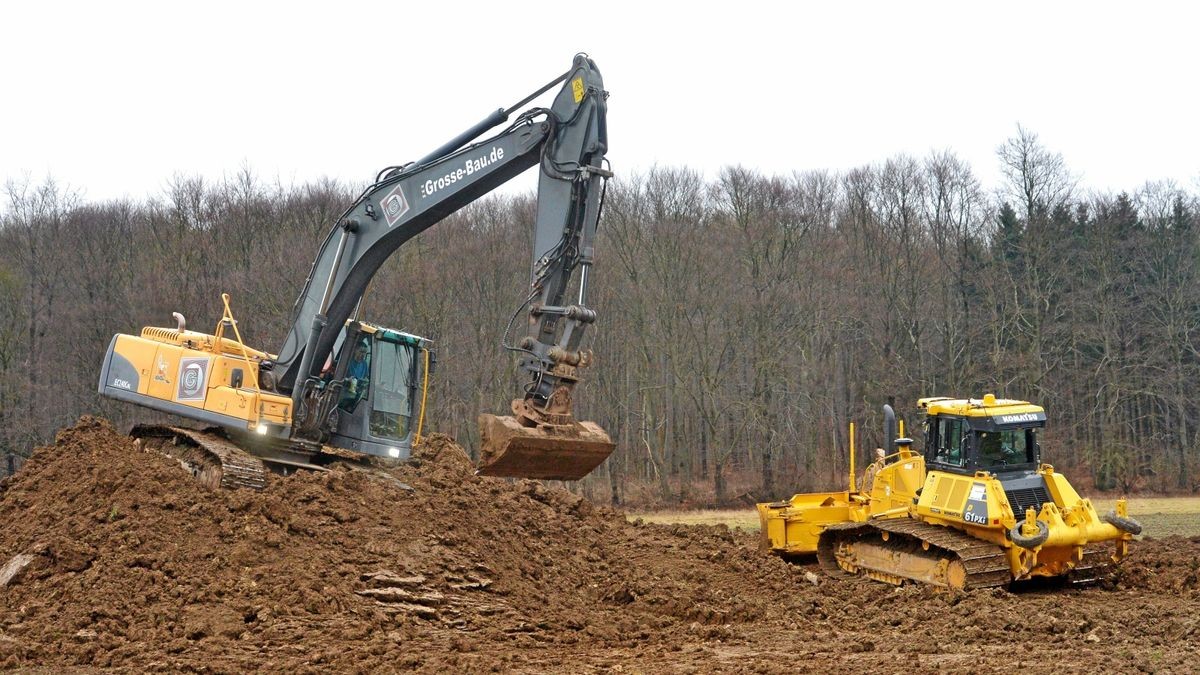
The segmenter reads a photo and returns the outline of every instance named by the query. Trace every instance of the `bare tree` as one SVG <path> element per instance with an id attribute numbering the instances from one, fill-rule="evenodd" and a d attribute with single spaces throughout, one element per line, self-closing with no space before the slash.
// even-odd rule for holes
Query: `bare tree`
<path id="1" fill-rule="evenodd" d="M 1038 135 L 1017 124 L 1017 134 L 998 147 L 997 153 L 1006 182 L 1001 189 L 1002 198 L 1011 200 L 1023 207 L 1025 220 L 1031 223 L 1039 209 L 1048 212 L 1066 202 L 1071 196 L 1078 180 L 1069 173 L 1061 154 L 1049 150 L 1039 140 Z"/>

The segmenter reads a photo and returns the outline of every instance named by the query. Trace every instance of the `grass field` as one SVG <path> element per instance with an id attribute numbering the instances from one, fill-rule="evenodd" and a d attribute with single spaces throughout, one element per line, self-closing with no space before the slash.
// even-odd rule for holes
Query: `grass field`
<path id="1" fill-rule="evenodd" d="M 1128 499 L 1128 512 L 1144 526 L 1144 536 L 1161 537 L 1173 535 L 1188 536 L 1200 536 L 1200 497 L 1168 497 L 1138 498 Z M 750 532 L 758 532 L 759 522 L 757 512 L 752 509 L 731 509 L 724 510 L 662 511 L 633 513 L 629 514 L 630 519 L 641 518 L 644 522 L 669 524 L 712 525 L 722 524 Z M 1092 502 L 1099 512 L 1103 513 L 1113 508 L 1116 499 L 1096 499 Z"/>

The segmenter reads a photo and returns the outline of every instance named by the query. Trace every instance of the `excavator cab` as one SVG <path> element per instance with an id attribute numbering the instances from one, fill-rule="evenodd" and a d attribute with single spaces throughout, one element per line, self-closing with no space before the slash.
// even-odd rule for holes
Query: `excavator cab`
<path id="1" fill-rule="evenodd" d="M 428 371 L 432 362 L 432 343 L 425 338 L 353 320 L 348 326 L 336 359 L 325 374 L 326 382 L 340 384 L 337 408 L 331 426 L 333 430 L 329 440 L 332 445 L 359 452 L 395 459 L 407 458 L 422 429 L 428 381 Z"/>

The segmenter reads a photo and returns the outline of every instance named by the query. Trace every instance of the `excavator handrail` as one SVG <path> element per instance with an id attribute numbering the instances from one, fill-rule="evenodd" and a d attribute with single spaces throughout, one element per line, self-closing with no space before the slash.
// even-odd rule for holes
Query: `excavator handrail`
<path id="1" fill-rule="evenodd" d="M 423 421 L 425 417 L 430 363 L 430 350 L 422 346 L 421 350 L 424 356 L 422 391 L 422 396 L 416 431 L 413 440 L 413 447 L 419 446 L 422 440 Z"/>
<path id="2" fill-rule="evenodd" d="M 247 370 L 250 374 L 253 387 L 256 392 L 261 392 L 258 379 L 257 367 L 252 362 L 237 325 L 236 321 L 233 316 L 230 304 L 230 295 L 222 292 L 221 296 L 224 306 L 223 315 L 214 334 L 214 345 L 219 346 L 223 337 L 223 327 L 227 320 L 233 330 L 243 358 L 247 365 Z M 256 427 L 261 420 L 260 410 L 255 406 L 254 411 L 254 422 Z"/>

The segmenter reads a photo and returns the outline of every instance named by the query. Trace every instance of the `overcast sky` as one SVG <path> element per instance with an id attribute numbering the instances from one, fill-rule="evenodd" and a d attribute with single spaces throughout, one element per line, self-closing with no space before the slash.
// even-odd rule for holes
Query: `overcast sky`
<path id="1" fill-rule="evenodd" d="M 0 174 L 5 180 L 51 176 L 95 199 L 156 195 L 175 173 L 218 179 L 246 166 L 265 179 L 294 183 L 327 176 L 362 185 L 383 166 L 416 159 L 498 107 L 507 107 L 568 68 L 573 53 L 586 50 L 597 62 L 609 91 L 610 159 L 619 175 L 656 165 L 688 165 L 714 177 L 722 165 L 738 164 L 774 174 L 817 168 L 844 169 L 908 152 L 921 158 L 933 150 L 951 149 L 969 162 L 989 187 L 1000 179 L 994 149 L 1022 125 L 1036 133 L 1093 190 L 1134 190 L 1148 180 L 1171 179 L 1190 189 L 1200 187 L 1199 14 L 1194 3 L 1008 2 L 617 2 L 298 2 L 40 2 L 0 3 Z"/>

